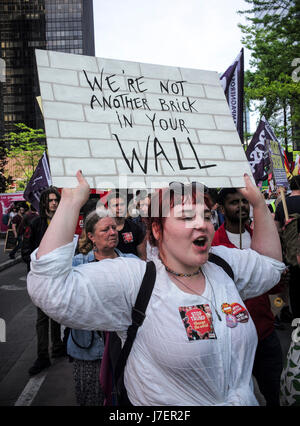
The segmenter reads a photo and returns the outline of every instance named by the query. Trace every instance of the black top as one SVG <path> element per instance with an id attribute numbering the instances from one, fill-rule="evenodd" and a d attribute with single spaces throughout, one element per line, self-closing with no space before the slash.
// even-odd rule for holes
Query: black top
<path id="1" fill-rule="evenodd" d="M 289 215 L 295 213 L 300 213 L 300 196 L 290 196 L 286 198 L 286 202 L 288 213 Z M 283 206 L 282 201 L 280 201 L 276 209 L 275 216 L 275 220 L 279 222 L 281 227 L 283 226 L 285 222 L 285 218 Z"/>
<path id="2" fill-rule="evenodd" d="M 39 246 L 42 239 L 47 229 L 48 225 L 47 218 L 42 218 L 44 217 L 37 216 L 25 227 L 23 236 L 23 240 L 21 250 L 21 254 L 23 261 L 29 265 L 30 263 L 30 254 Z"/>
<path id="3" fill-rule="evenodd" d="M 142 243 L 145 236 L 145 234 L 140 227 L 130 219 L 125 219 L 124 226 L 122 230 L 118 232 L 119 238 L 119 242 L 117 247 L 121 252 L 126 253 L 130 253 L 134 254 L 138 256 L 137 250 L 137 246 Z"/>
<path id="4" fill-rule="evenodd" d="M 16 229 L 17 235 L 21 235 L 22 234 L 21 229 L 21 225 L 23 218 L 23 216 L 21 216 L 18 214 L 14 216 L 11 222 L 12 224 L 16 225 Z"/>

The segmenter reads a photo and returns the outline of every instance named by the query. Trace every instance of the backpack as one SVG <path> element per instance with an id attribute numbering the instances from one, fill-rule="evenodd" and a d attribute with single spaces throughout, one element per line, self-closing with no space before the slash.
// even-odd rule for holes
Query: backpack
<path id="1" fill-rule="evenodd" d="M 298 266 L 297 257 L 297 250 L 298 238 L 300 227 L 299 225 L 300 221 L 300 213 L 294 213 L 290 215 L 291 221 L 284 226 L 280 233 L 283 255 L 283 259 L 285 263 L 294 266 Z"/>
<path id="2" fill-rule="evenodd" d="M 292 333 L 292 339 L 284 365 L 281 375 L 280 382 L 280 401 L 282 406 L 300 406 L 300 318 L 295 318 L 292 323 L 292 327 L 296 326 L 297 327 Z"/>
<path id="3" fill-rule="evenodd" d="M 114 344 L 110 346 L 111 363 L 113 371 L 113 379 L 114 381 L 112 393 L 115 395 L 113 399 L 116 405 L 123 406 L 128 406 L 132 405 L 128 398 L 126 389 L 124 383 L 124 372 L 127 359 L 129 355 L 137 333 L 138 329 L 143 323 L 146 316 L 145 313 L 153 290 L 156 277 L 156 270 L 155 265 L 152 261 L 148 262 L 141 286 L 134 306 L 132 310 L 132 323 L 129 327 L 127 333 L 127 338 L 122 349 L 120 349 L 120 338 L 116 339 L 116 333 L 110 333 L 113 337 Z M 209 261 L 216 264 L 222 268 L 233 281 L 234 279 L 234 275 L 231 267 L 223 258 L 210 252 L 208 260 Z"/>

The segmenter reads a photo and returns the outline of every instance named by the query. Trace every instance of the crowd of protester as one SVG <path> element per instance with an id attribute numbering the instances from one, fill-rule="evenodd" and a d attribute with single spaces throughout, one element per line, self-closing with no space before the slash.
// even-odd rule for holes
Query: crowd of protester
<path id="1" fill-rule="evenodd" d="M 76 247 L 68 249 L 68 239 L 62 235 L 68 226 L 62 224 L 66 206 L 57 213 L 61 200 L 61 193 L 53 186 L 41 195 L 39 214 L 33 208 L 15 207 L 9 219 L 17 244 L 8 256 L 13 259 L 19 249 L 30 273 L 30 255 L 33 267 L 29 282 L 29 292 L 37 308 L 37 358 L 28 373 L 33 376 L 51 365 L 50 357 L 68 356 L 73 363 L 75 391 L 78 405 L 94 405 L 113 404 L 113 371 L 109 353 L 113 341 L 121 347 L 124 343 L 130 318 L 124 311 L 132 304 L 137 293 L 123 263 L 111 259 L 126 258 L 134 276 L 143 277 L 144 268 L 138 259 L 154 261 L 159 279 L 149 312 L 152 325 L 148 322 L 141 328 L 143 338 L 149 345 L 139 339 L 127 364 L 125 382 L 130 403 L 137 405 L 143 404 L 172 405 L 255 405 L 256 401 L 251 392 L 251 376 L 254 376 L 268 406 L 280 406 L 280 376 L 283 368 L 281 347 L 275 329 L 284 327 L 284 323 L 300 317 L 299 278 L 299 237 L 297 247 L 298 265 L 282 264 L 279 234 L 286 223 L 279 193 L 263 194 L 245 178 L 245 188 L 241 190 L 227 189 L 203 191 L 205 211 L 200 211 L 195 197 L 198 190 L 193 188 L 188 200 L 174 188 L 168 188 L 167 199 L 171 201 L 168 220 L 161 216 L 151 218 L 150 209 L 157 203 L 158 209 L 162 209 L 166 193 L 162 190 L 151 193 L 139 191 L 133 196 L 122 190 L 112 191 L 102 199 L 96 195 L 91 196 L 83 177 L 78 175 L 79 186 L 72 192 L 65 190 L 65 205 L 74 201 L 83 217 L 83 226 Z M 205 313 L 209 306 L 210 330 L 208 340 L 220 335 L 220 348 L 226 353 L 220 362 L 220 356 L 206 346 L 204 357 L 211 356 L 210 362 L 202 360 L 196 365 L 192 364 L 189 357 L 195 357 L 194 349 L 181 343 L 181 330 L 171 328 L 179 337 L 180 346 L 167 332 L 164 342 L 154 327 L 174 321 L 168 307 L 159 304 L 168 291 L 172 303 L 180 303 L 181 314 L 190 305 Z M 43 261 L 39 258 L 45 255 L 47 268 L 62 268 L 64 278 L 71 290 L 78 282 L 97 274 L 95 265 L 100 262 L 99 275 L 108 280 L 111 288 L 98 295 L 95 289 L 89 289 L 95 300 L 91 301 L 84 291 L 78 294 L 78 310 L 91 310 L 85 317 L 66 305 L 74 302 L 74 295 L 58 304 L 57 293 L 53 298 L 53 305 L 44 302 L 38 288 L 43 277 Z M 220 298 L 215 282 L 221 279 L 220 271 L 211 273 L 207 261 L 208 251 L 221 255 L 230 265 L 234 273 L 235 291 L 228 284 L 227 295 L 231 294 L 233 302 Z M 291 192 L 285 195 L 289 214 L 300 213 L 300 176 L 293 178 L 290 184 Z M 285 303 L 281 312 L 274 318 L 269 294 L 280 295 Z M 240 330 L 237 341 L 232 341 L 231 356 L 223 340 L 234 327 Z M 202 393 L 195 389 L 194 397 L 190 399 L 191 387 L 199 388 L 196 370 L 201 370 L 205 378 Z M 199 331 L 189 334 L 189 324 L 185 316 L 185 326 L 188 339 L 206 339 Z M 78 275 L 65 272 L 69 249 L 73 258 L 72 263 Z M 186 203 L 189 209 L 181 222 L 172 214 L 180 208 L 184 210 Z M 198 255 L 194 258 L 187 243 L 197 245 Z M 120 299 L 117 309 L 113 304 L 109 292 Z M 42 292 L 47 293 L 51 285 L 58 285 L 53 277 Z M 225 329 L 221 327 L 219 308 L 225 315 Z M 174 344 L 178 350 L 178 360 L 173 359 L 172 348 Z M 49 356 L 49 324 L 51 329 L 52 354 Z M 184 295 L 173 294 L 175 285 Z M 189 376 L 189 384 L 185 390 L 185 375 Z M 98 302 L 99 319 L 93 304 Z M 101 362 L 106 353 L 109 362 Z M 261 198 L 268 207 L 263 210 Z M 61 340 L 61 324 L 65 330 Z M 115 273 L 115 280 L 106 278 Z M 117 323 L 110 319 L 115 314 Z M 200 225 L 198 216 L 204 220 Z M 194 219 L 187 216 L 192 212 Z M 61 217 L 53 222 L 56 215 Z M 119 286 L 121 293 L 114 287 Z"/>

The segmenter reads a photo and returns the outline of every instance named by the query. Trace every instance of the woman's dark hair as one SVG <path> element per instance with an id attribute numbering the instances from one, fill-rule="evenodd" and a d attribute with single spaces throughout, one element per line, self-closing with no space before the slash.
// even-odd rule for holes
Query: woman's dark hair
<path id="1" fill-rule="evenodd" d="M 228 194 L 234 194 L 238 192 L 236 188 L 222 188 L 219 193 L 218 196 L 218 204 L 222 206 L 224 206 L 225 201 Z"/>
<path id="2" fill-rule="evenodd" d="M 51 186 L 45 190 L 41 193 L 39 205 L 39 211 L 40 217 L 45 218 L 47 218 L 47 216 L 46 212 L 48 212 L 49 204 L 49 195 L 51 194 L 55 194 L 59 204 L 61 197 L 61 196 L 57 188 L 53 186 Z"/>
<path id="3" fill-rule="evenodd" d="M 108 195 L 106 199 L 109 206 L 111 199 L 117 198 L 117 199 L 121 198 L 125 200 L 127 203 L 128 197 L 127 190 L 121 189 L 114 189 L 116 190 L 112 190 Z"/>

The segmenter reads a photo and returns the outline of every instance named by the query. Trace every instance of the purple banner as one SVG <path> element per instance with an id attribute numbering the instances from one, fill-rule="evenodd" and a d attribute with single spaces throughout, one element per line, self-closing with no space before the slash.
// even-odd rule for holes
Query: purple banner
<path id="1" fill-rule="evenodd" d="M 30 180 L 27 185 L 23 195 L 25 200 L 31 203 L 36 210 L 39 211 L 39 206 L 40 196 L 43 190 L 48 188 L 51 184 L 51 177 L 49 167 L 48 159 L 46 153 L 44 153 L 37 166 Z"/>
<path id="2" fill-rule="evenodd" d="M 266 119 L 263 116 L 260 122 L 247 149 L 246 154 L 248 161 L 249 161 L 253 176 L 255 180 L 256 184 L 266 179 L 267 177 L 268 170 L 270 166 L 270 159 L 269 148 L 266 140 L 277 140 L 272 129 Z"/>
<path id="3" fill-rule="evenodd" d="M 244 143 L 243 130 L 243 115 L 244 93 L 244 52 L 243 47 L 239 54 L 233 63 L 223 74 L 220 78 L 231 113 L 238 133 L 240 137 L 242 145 Z"/>

